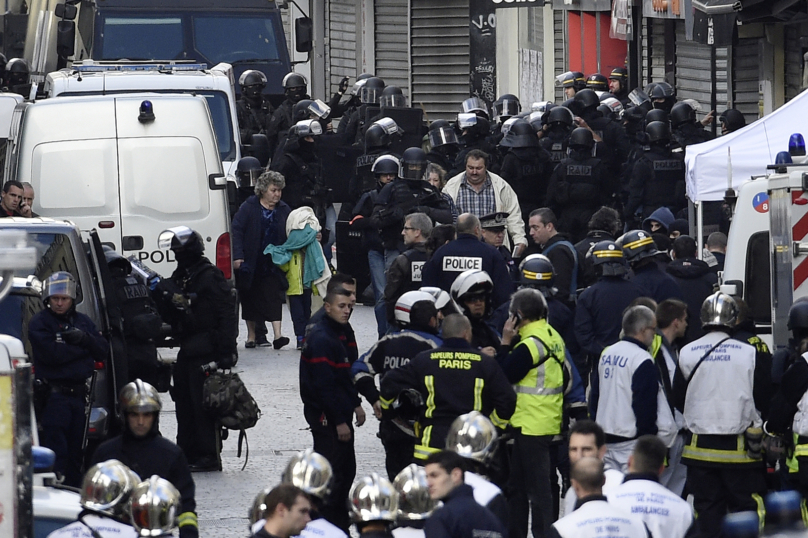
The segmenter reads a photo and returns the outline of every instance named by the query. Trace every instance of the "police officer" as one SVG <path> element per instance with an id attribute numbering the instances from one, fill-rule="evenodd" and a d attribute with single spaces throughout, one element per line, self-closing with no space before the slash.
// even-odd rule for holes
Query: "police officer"
<path id="1" fill-rule="evenodd" d="M 480 221 L 478 217 L 468 212 L 459 216 L 457 222 L 457 238 L 435 252 L 431 258 L 425 263 L 423 273 L 423 285 L 438 287 L 447 291 L 451 290 L 453 284 L 460 274 L 468 270 L 485 271 L 494 283 L 492 299 L 494 308 L 507 301 L 513 290 L 513 284 L 506 264 L 499 252 L 493 247 L 480 241 L 482 234 Z"/>
<path id="2" fill-rule="evenodd" d="M 447 120 L 436 120 L 431 123 L 427 134 L 430 150 L 427 154 L 427 161 L 441 166 L 447 173 L 447 177 L 452 177 L 460 172 L 454 166 L 459 149 L 459 142 L 457 134 Z"/>
<path id="3" fill-rule="evenodd" d="M 168 281 L 162 280 L 154 290 L 162 318 L 169 323 L 180 342 L 180 349 L 174 369 L 174 382 L 172 396 L 176 403 L 177 428 L 177 443 L 184 453 L 192 471 L 210 471 L 221 470 L 220 450 L 221 446 L 219 427 L 209 413 L 202 406 L 203 386 L 206 376 L 201 367 L 214 363 L 220 368 L 231 368 L 237 361 L 236 341 L 238 333 L 235 292 L 219 268 L 213 265 L 204 255 L 204 243 L 200 234 L 185 226 L 178 226 L 162 232 L 157 240 L 159 248 L 173 250 L 177 263 L 177 268 Z"/>
<path id="4" fill-rule="evenodd" d="M 514 122 L 500 144 L 509 149 L 502 162 L 500 174 L 513 189 L 517 196 L 523 220 L 527 223 L 531 210 L 544 206 L 548 182 L 554 166 L 549 153 L 541 147 L 536 133 L 527 121 L 520 119 Z"/>
<path id="5" fill-rule="evenodd" d="M 595 211 L 610 200 L 611 186 L 605 181 L 604 170 L 601 160 L 592 155 L 595 142 L 591 130 L 578 127 L 572 133 L 568 141 L 568 157 L 561 161 L 550 178 L 547 193 L 547 206 L 554 210 L 559 221 L 559 227 L 569 235 L 573 243 L 580 241 L 586 234 L 586 226 Z"/>
<path id="6" fill-rule="evenodd" d="M 381 420 L 378 435 L 384 447 L 386 471 L 391 480 L 412 460 L 416 437 L 412 422 L 417 418 L 407 397 L 398 400 L 398 405 L 386 413 L 382 414 L 382 405 L 375 382 L 375 375 L 383 376 L 388 372 L 406 364 L 420 352 L 433 349 L 441 345 L 442 341 L 438 336 L 438 316 L 434 297 L 426 292 L 416 290 L 406 292 L 398 298 L 395 307 L 395 323 L 402 330 L 385 336 L 378 341 L 350 367 L 356 388 L 372 406 L 376 417 Z"/>
<path id="7" fill-rule="evenodd" d="M 346 139 L 350 144 L 356 137 L 356 133 L 347 131 L 350 120 L 354 115 L 361 103 L 361 90 L 368 79 L 373 75 L 369 73 L 361 73 L 357 78 L 350 92 L 350 97 L 345 103 L 341 103 L 333 98 L 329 105 L 332 110 L 333 116 L 342 118 L 337 127 L 337 134 L 341 134 L 346 133 Z M 338 94 L 339 92 L 344 95 L 343 84 L 341 80 Z M 354 122 L 353 126 L 355 129 L 356 125 Z M 348 81 L 344 78 L 343 81 Z"/>
<path id="8" fill-rule="evenodd" d="M 384 80 L 378 77 L 370 77 L 365 80 L 360 92 L 360 106 L 348 119 L 348 124 L 346 128 L 347 135 L 354 134 L 350 141 L 360 144 L 363 142 L 366 129 L 366 126 L 372 123 L 371 119 L 368 115 L 368 108 L 378 106 L 385 84 Z"/>
<path id="9" fill-rule="evenodd" d="M 387 373 L 381 380 L 380 396 L 383 409 L 388 409 L 404 390 L 414 389 L 420 394 L 426 404 L 419 421 L 421 435 L 414 452 L 416 460 L 424 460 L 431 454 L 443 448 L 449 428 L 456 417 L 473 410 L 479 411 L 490 418 L 496 427 L 504 427 L 514 411 L 516 396 L 495 359 L 477 352 L 471 344 L 472 331 L 470 322 L 461 314 L 452 314 L 445 318 L 442 327 L 443 345 L 433 350 L 419 353 L 408 363 Z"/>
<path id="10" fill-rule="evenodd" d="M 624 259 L 622 249 L 613 242 L 608 240 L 596 243 L 587 256 L 593 265 L 598 278 L 597 282 L 580 294 L 575 311 L 575 333 L 578 342 L 587 355 L 586 367 L 583 371 L 585 378 L 591 366 L 598 359 L 605 348 L 619 341 L 621 326 L 619 321 L 628 305 L 644 294 L 635 282 L 625 279 L 628 269 Z"/>
<path id="11" fill-rule="evenodd" d="M 266 74 L 257 70 L 246 70 L 239 76 L 239 85 L 241 89 L 241 96 L 236 104 L 240 138 L 242 144 L 250 144 L 252 134 L 267 134 L 273 110 L 270 100 L 263 93 L 267 83 Z"/>
<path id="12" fill-rule="evenodd" d="M 180 494 L 170 482 L 155 475 L 137 485 L 132 493 L 132 498 L 129 510 L 132 523 L 135 530 L 139 536 L 171 536 L 178 523 L 178 519 L 168 516 L 177 513 L 180 503 Z"/>
<path id="13" fill-rule="evenodd" d="M 59 271 L 49 276 L 46 282 L 43 298 L 46 307 L 31 318 L 28 328 L 28 338 L 31 344 L 36 382 L 41 388 L 46 403 L 38 402 L 42 411 L 38 416 L 41 427 L 40 441 L 42 445 L 53 450 L 56 456 L 54 471 L 64 476 L 66 485 L 77 487 L 81 480 L 83 440 L 85 433 L 87 381 L 93 374 L 96 362 L 106 361 L 109 352 L 108 344 L 91 319 L 75 309 L 77 282 L 69 272 Z"/>
<path id="14" fill-rule="evenodd" d="M 504 212 L 497 212 L 480 217 L 482 239 L 486 244 L 495 248 L 500 254 L 507 265 L 509 274 L 514 282 L 519 282 L 519 277 L 518 268 L 510 252 L 504 245 L 504 239 L 506 232 L 508 213 Z"/>
<path id="15" fill-rule="evenodd" d="M 787 346 L 779 349 L 775 352 L 772 358 L 772 381 L 774 390 L 780 385 L 784 373 L 800 356 L 800 345 L 803 339 L 808 338 L 808 299 L 801 299 L 794 302 L 790 309 L 787 323 L 787 327 L 791 333 Z"/>
<path id="16" fill-rule="evenodd" d="M 419 148 L 412 147 L 403 152 L 398 178 L 383 188 L 379 194 L 371 219 L 372 225 L 378 228 L 385 248 L 385 258 L 386 268 L 404 249 L 402 232 L 406 215 L 413 212 L 424 213 L 435 222 L 446 224 L 452 223 L 452 215 L 447 202 L 441 196 L 436 188 L 423 179 L 426 166 L 426 154 Z"/>
<path id="17" fill-rule="evenodd" d="M 550 158 L 553 163 L 560 163 L 567 155 L 567 143 L 570 136 L 575 125 L 573 113 L 567 108 L 562 106 L 558 106 L 552 108 L 547 115 L 546 121 L 544 122 L 543 129 L 540 133 L 540 146 L 550 154 Z"/>
<path id="18" fill-rule="evenodd" d="M 586 80 L 583 73 L 576 71 L 571 71 L 565 73 L 559 77 L 561 79 L 561 83 L 566 98 L 569 99 L 573 98 L 576 93 L 581 90 L 586 88 Z"/>
<path id="19" fill-rule="evenodd" d="M 603 141 L 603 159 L 605 167 L 616 179 L 619 175 L 622 164 L 627 159 L 631 146 L 624 129 L 615 121 L 602 115 L 597 108 L 600 104 L 599 98 L 593 90 L 585 89 L 575 94 L 574 101 L 582 107 L 579 115 L 583 122 L 577 122 L 580 127 L 587 127 Z"/>
<path id="20" fill-rule="evenodd" d="M 500 350 L 500 336 L 491 324 L 492 305 L 491 298 L 493 284 L 488 274 L 484 271 L 470 270 L 460 274 L 453 284 L 450 293 L 456 310 L 466 316 L 472 325 L 472 344 L 483 353 L 493 356 Z"/>
<path id="21" fill-rule="evenodd" d="M 696 118 L 696 111 L 687 101 L 674 104 L 670 112 L 670 118 L 672 134 L 675 141 L 682 149 L 692 144 L 696 144 L 711 140 L 714 138 L 711 132 L 707 131 Z"/>
<path id="22" fill-rule="evenodd" d="M 633 273 L 629 280 L 640 288 L 643 296 L 649 297 L 658 303 L 671 298 L 683 300 L 683 295 L 677 283 L 668 275 L 661 271 L 654 258 L 660 254 L 655 245 L 650 233 L 642 230 L 632 230 L 620 237 L 616 244 L 622 247 L 624 257 L 630 266 Z"/>
<path id="23" fill-rule="evenodd" d="M 391 530 L 397 516 L 399 498 L 398 493 L 389 481 L 376 473 L 355 480 L 349 495 L 350 503 L 350 517 L 355 526 L 360 538 L 394 538 Z"/>
<path id="24" fill-rule="evenodd" d="M 676 102 L 675 90 L 671 85 L 666 82 L 655 82 L 646 87 L 645 92 L 651 100 L 654 109 L 661 109 L 670 114 L 673 107 Z"/>
<path id="25" fill-rule="evenodd" d="M 425 522 L 431 515 L 437 507 L 438 503 L 430 497 L 425 468 L 415 464 L 410 464 L 401 471 L 394 479 L 393 486 L 399 497 L 398 511 L 396 515 L 396 526 L 392 531 L 394 538 L 425 538 L 423 529 Z"/>
<path id="26" fill-rule="evenodd" d="M 609 80 L 603 75 L 599 73 L 595 73 L 590 75 L 586 79 L 586 84 L 585 88 L 595 91 L 600 98 L 600 94 L 604 93 L 609 91 Z"/>
<path id="27" fill-rule="evenodd" d="M 503 330 L 502 345 L 510 350 L 500 362 L 508 381 L 514 385 L 517 395 L 516 410 L 511 418 L 511 424 L 515 430 L 509 484 L 512 519 L 509 535 L 525 538 L 528 534 L 528 513 L 531 514 L 533 536 L 546 536 L 554 519 L 551 481 L 555 474 L 551 473 L 550 450 L 553 437 L 561 433 L 564 402 L 565 374 L 565 348 L 563 339 L 547 322 L 547 306 L 543 296 L 538 290 L 526 289 L 515 292 L 510 303 L 510 316 Z"/>
<path id="28" fill-rule="evenodd" d="M 158 391 L 146 382 L 137 379 L 122 388 L 119 398 L 119 407 L 124 416 L 123 433 L 102 443 L 93 453 L 93 462 L 101 462 L 111 459 L 119 460 L 139 475 L 146 476 L 156 475 L 169 481 L 177 488 L 181 496 L 181 504 L 178 522 L 181 538 L 195 538 L 199 535 L 195 499 L 195 484 L 192 477 L 183 451 L 175 444 L 161 436 L 159 429 L 159 415 L 162 405 Z"/>
<path id="29" fill-rule="evenodd" d="M 577 538 L 587 536 L 598 536 L 605 528 L 611 533 L 629 538 L 651 538 L 650 533 L 641 519 L 634 515 L 623 511 L 608 503 L 601 490 L 605 481 L 603 462 L 595 457 L 585 457 L 574 464 L 571 473 L 571 482 L 578 499 L 575 511 L 554 523 L 548 536 L 552 538 Z"/>
<path id="30" fill-rule="evenodd" d="M 628 87 L 628 72 L 626 68 L 622 67 L 616 67 L 611 72 L 608 78 L 608 82 L 609 92 L 613 94 L 623 105 L 625 108 L 630 103 Z"/>
<path id="31" fill-rule="evenodd" d="M 766 493 L 765 464 L 761 454 L 762 424 L 768 411 L 770 396 L 771 365 L 757 360 L 755 347 L 732 339 L 730 335 L 736 324 L 739 309 L 733 298 L 719 291 L 706 299 L 701 310 L 701 322 L 707 334 L 684 347 L 679 354 L 679 372 L 674 381 L 673 389 L 678 409 L 683 412 L 687 431 L 682 461 L 687 467 L 687 490 L 693 494 L 699 536 L 718 536 L 722 519 L 727 512 L 762 510 L 762 496 Z"/>
<path id="32" fill-rule="evenodd" d="M 118 460 L 112 459 L 94 465 L 88 470 L 83 479 L 79 503 L 82 508 L 76 521 L 49 533 L 48 538 L 136 538 L 138 534 L 129 522 L 128 506 L 134 489 L 140 482 L 139 476 Z"/>
<path id="33" fill-rule="evenodd" d="M 579 287 L 587 288 L 596 282 L 597 278 L 592 261 L 587 255 L 593 245 L 601 241 L 608 240 L 612 241 L 618 237 L 622 229 L 619 211 L 609 207 L 601 207 L 592 216 L 587 224 L 587 234 L 582 240 L 574 245 L 580 262 L 580 278 Z"/>
<path id="34" fill-rule="evenodd" d="M 456 123 L 456 127 L 460 130 L 461 134 L 460 140 L 461 144 L 461 148 L 455 160 L 454 167 L 457 170 L 465 170 L 466 166 L 466 155 L 471 151 L 476 149 L 484 152 L 491 156 L 496 155 L 496 146 L 489 141 L 490 127 L 490 122 L 484 118 L 472 113 L 463 113 L 458 115 Z M 497 167 L 497 163 L 492 162 L 488 167 L 491 171 L 496 171 Z"/>
<path id="35" fill-rule="evenodd" d="M 746 119 L 742 112 L 734 108 L 728 108 L 718 117 L 721 127 L 721 134 L 725 135 L 738 130 L 746 126 Z"/>
<path id="36" fill-rule="evenodd" d="M 423 267 L 428 258 L 428 254 L 426 250 L 426 242 L 432 230 L 432 222 L 428 216 L 422 213 L 412 213 L 406 216 L 402 234 L 404 241 L 405 251 L 396 258 L 387 270 L 384 294 L 388 322 L 393 323 L 395 318 L 394 313 L 396 302 L 406 292 L 416 290 L 421 287 Z"/>
<path id="37" fill-rule="evenodd" d="M 239 208 L 250 196 L 254 195 L 255 184 L 259 177 L 265 170 L 258 159 L 252 156 L 248 156 L 238 160 L 236 171 L 236 177 L 238 181 L 237 201 Z M 231 219 L 234 217 L 236 212 L 232 212 Z"/>
<path id="38" fill-rule="evenodd" d="M 303 99 L 309 99 L 307 92 L 308 80 L 302 75 L 294 72 L 290 72 L 282 79 L 282 84 L 286 98 L 271 115 L 270 121 L 266 131 L 270 146 L 270 155 L 273 155 L 278 144 L 279 140 L 294 123 L 293 116 L 293 106 Z"/>
<path id="39" fill-rule="evenodd" d="M 357 157 L 355 174 L 349 186 L 349 193 L 352 199 L 358 200 L 363 193 L 373 188 L 377 175 L 373 172 L 374 164 L 381 155 L 389 155 L 399 158 L 389 150 L 394 141 L 400 139 L 400 131 L 395 121 L 390 118 L 384 118 L 372 124 L 365 133 L 365 153 Z M 397 176 L 398 169 L 395 173 Z"/>
<path id="40" fill-rule="evenodd" d="M 22 58 L 13 58 L 6 64 L 5 79 L 6 86 L 4 90 L 21 95 L 27 99 L 30 95 L 31 91 L 30 76 L 30 68 L 27 61 Z"/>

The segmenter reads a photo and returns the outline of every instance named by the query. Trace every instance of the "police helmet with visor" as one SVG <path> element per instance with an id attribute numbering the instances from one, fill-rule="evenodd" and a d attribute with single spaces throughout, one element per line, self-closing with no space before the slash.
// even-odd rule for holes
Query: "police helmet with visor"
<path id="1" fill-rule="evenodd" d="M 526 257 L 519 265 L 520 278 L 520 282 L 523 286 L 538 287 L 552 287 L 554 280 L 554 268 L 552 262 L 545 256 L 541 254 L 533 254 Z"/>
<path id="2" fill-rule="evenodd" d="M 459 141 L 456 132 L 449 125 L 438 127 L 433 129 L 431 128 L 428 133 L 428 141 L 431 148 L 435 148 L 450 145 L 459 145 Z"/>
<path id="3" fill-rule="evenodd" d="M 381 78 L 375 77 L 367 78 L 361 89 L 360 96 L 361 102 L 364 104 L 378 104 L 380 98 L 385 87 L 385 83 Z"/>
<path id="4" fill-rule="evenodd" d="M 651 256 L 657 255 L 658 252 L 651 234 L 643 230 L 631 230 L 619 238 L 616 244 L 622 248 L 625 259 L 630 263 L 634 263 Z"/>
<path id="5" fill-rule="evenodd" d="M 371 168 L 371 172 L 377 177 L 384 174 L 398 175 L 400 168 L 400 163 L 399 159 L 392 155 L 382 155 L 377 157 Z"/>
<path id="6" fill-rule="evenodd" d="M 412 147 L 405 150 L 402 155 L 399 177 L 409 180 L 423 180 L 427 163 L 426 154 L 421 148 Z"/>
<path id="7" fill-rule="evenodd" d="M 490 296 L 493 290 L 493 283 L 487 272 L 480 270 L 471 269 L 463 272 L 455 279 L 450 289 L 450 294 L 458 312 L 465 312 L 468 310 L 465 304 L 466 301 L 478 297 L 484 299 L 487 307 L 490 305 Z"/>
<path id="8" fill-rule="evenodd" d="M 385 107 L 407 107 L 407 102 L 402 90 L 396 86 L 388 86 L 384 88 L 379 99 L 379 105 Z"/>
<path id="9" fill-rule="evenodd" d="M 504 94 L 495 101 L 493 105 L 496 117 L 502 120 L 515 116 L 521 112 L 521 104 L 518 98 L 512 94 Z"/>
<path id="10" fill-rule="evenodd" d="M 501 146 L 519 148 L 532 147 L 538 147 L 539 143 L 538 138 L 534 129 L 527 120 L 511 118 L 515 120 L 501 142 Z"/>
<path id="11" fill-rule="evenodd" d="M 491 117 L 490 116 L 488 108 L 485 102 L 480 98 L 475 96 L 464 100 L 461 104 L 461 109 L 463 113 L 471 113 L 477 115 L 478 112 L 483 115 L 487 118 Z"/>
<path id="12" fill-rule="evenodd" d="M 186 226 L 179 226 L 170 228 L 161 232 L 158 238 L 158 248 L 163 249 L 170 249 L 176 252 L 180 250 L 189 251 L 197 251 L 201 254 L 204 250 L 204 243 L 200 234 Z"/>
<path id="13" fill-rule="evenodd" d="M 395 303 L 394 312 L 394 317 L 397 324 L 401 327 L 408 327 L 411 323 L 411 312 L 415 305 L 423 301 L 429 302 L 434 305 L 436 301 L 434 296 L 428 293 L 418 290 L 404 292 Z"/>
<path id="14" fill-rule="evenodd" d="M 243 94 L 249 97 L 255 97 L 260 96 L 267 84 L 267 78 L 263 72 L 256 70 L 246 70 L 239 76 L 239 85 Z"/>
<path id="15" fill-rule="evenodd" d="M 46 281 L 43 296 L 43 301 L 47 304 L 50 298 L 55 295 L 65 296 L 69 297 L 75 301 L 77 296 L 77 282 L 70 272 L 63 271 L 57 271 L 49 276 Z"/>
<path id="16" fill-rule="evenodd" d="M 624 259 L 623 250 L 614 241 L 599 241 L 592 246 L 586 256 L 603 276 L 620 276 L 627 273 L 627 269 Z"/>
<path id="17" fill-rule="evenodd" d="M 236 176 L 239 182 L 240 188 L 250 189 L 255 186 L 256 182 L 264 171 L 264 169 L 258 159 L 252 156 L 248 156 L 240 159 L 237 164 L 236 172 Z"/>
<path id="18" fill-rule="evenodd" d="M 591 89 L 597 91 L 608 91 L 608 79 L 603 75 L 599 73 L 594 73 L 587 78 L 586 83 L 586 88 Z"/>

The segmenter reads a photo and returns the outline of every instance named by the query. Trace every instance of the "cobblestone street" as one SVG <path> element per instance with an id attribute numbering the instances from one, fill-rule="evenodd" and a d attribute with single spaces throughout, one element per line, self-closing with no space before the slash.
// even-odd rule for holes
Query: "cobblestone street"
<path id="1" fill-rule="evenodd" d="M 239 361 L 236 369 L 261 408 L 262 416 L 255 428 L 248 430 L 249 461 L 245 470 L 241 470 L 245 457 L 237 458 L 238 432 L 231 432 L 222 452 L 223 473 L 195 473 L 197 507 L 201 537 L 235 538 L 249 536 L 247 513 L 255 496 L 263 487 L 271 487 L 279 482 L 281 474 L 291 454 L 312 446 L 311 436 L 304 420 L 298 389 L 298 370 L 299 352 L 294 349 L 294 343 L 279 351 L 269 348 L 244 349 L 246 327 L 242 320 L 239 341 Z M 384 458 L 381 444 L 376 435 L 378 428 L 369 405 L 363 401 L 368 420 L 364 426 L 356 430 L 357 476 L 375 471 L 384 473 Z M 351 322 L 356 333 L 360 354 L 367 350 L 376 340 L 376 326 L 372 307 L 356 306 Z M 164 406 L 161 416 L 161 430 L 164 436 L 173 441 L 176 437 L 176 424 L 173 402 L 167 394 L 162 394 Z M 288 308 L 284 308 L 283 334 L 295 340 Z"/>

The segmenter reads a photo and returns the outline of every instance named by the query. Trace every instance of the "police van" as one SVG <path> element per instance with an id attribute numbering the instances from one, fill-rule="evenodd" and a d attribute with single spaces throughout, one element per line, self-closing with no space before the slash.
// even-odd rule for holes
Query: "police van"
<path id="1" fill-rule="evenodd" d="M 5 165 L 5 179 L 31 182 L 36 193 L 33 211 L 43 216 L 70 219 L 83 230 L 97 230 L 101 241 L 128 257 L 133 254 L 163 275 L 170 275 L 176 266 L 171 251 L 158 248 L 158 236 L 165 229 L 179 225 L 189 226 L 201 234 L 206 244 L 206 254 L 228 277 L 232 277 L 230 227 L 225 178 L 210 113 L 205 96 L 133 93 L 68 97 L 19 104 L 16 110 Z"/>

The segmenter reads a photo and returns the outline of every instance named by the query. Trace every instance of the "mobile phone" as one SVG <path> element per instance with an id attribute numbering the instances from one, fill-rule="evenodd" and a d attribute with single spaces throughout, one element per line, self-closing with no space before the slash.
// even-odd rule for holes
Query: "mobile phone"
<path id="1" fill-rule="evenodd" d="M 512 313 L 511 316 L 515 321 L 515 325 L 521 322 L 521 316 L 517 313 Z"/>

